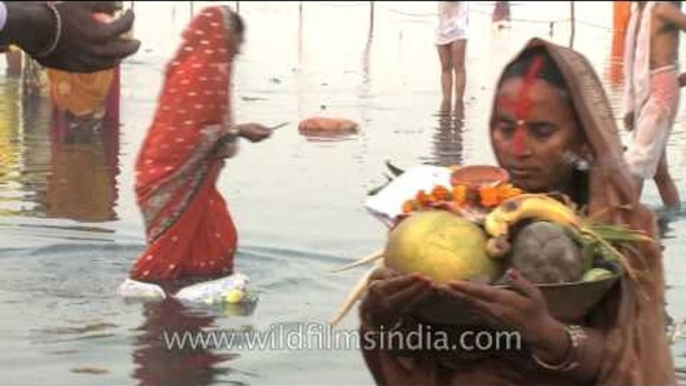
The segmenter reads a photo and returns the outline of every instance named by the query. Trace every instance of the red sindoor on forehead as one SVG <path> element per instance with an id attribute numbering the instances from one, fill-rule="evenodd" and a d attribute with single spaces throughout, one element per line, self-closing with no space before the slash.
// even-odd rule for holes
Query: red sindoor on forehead
<path id="1" fill-rule="evenodd" d="M 516 100 L 501 100 L 500 103 L 512 109 L 517 120 L 517 126 L 515 130 L 513 142 L 512 146 L 513 154 L 521 154 L 524 150 L 525 125 L 523 124 L 526 117 L 533 104 L 530 95 L 530 90 L 537 78 L 537 76 L 543 65 L 543 59 L 540 55 L 533 59 L 531 64 L 525 74 L 519 94 Z"/>

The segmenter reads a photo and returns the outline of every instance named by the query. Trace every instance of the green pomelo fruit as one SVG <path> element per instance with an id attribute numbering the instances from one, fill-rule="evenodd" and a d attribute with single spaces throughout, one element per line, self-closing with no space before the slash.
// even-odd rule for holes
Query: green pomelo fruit
<path id="1" fill-rule="evenodd" d="M 417 213 L 406 219 L 390 233 L 385 252 L 385 262 L 387 266 L 403 273 L 420 273 L 428 276 L 437 282 L 443 283 L 454 280 L 468 280 L 491 283 L 501 270 L 501 265 L 487 255 L 485 249 L 487 238 L 484 231 L 476 225 L 454 214 L 444 211 L 437 210 Z"/>

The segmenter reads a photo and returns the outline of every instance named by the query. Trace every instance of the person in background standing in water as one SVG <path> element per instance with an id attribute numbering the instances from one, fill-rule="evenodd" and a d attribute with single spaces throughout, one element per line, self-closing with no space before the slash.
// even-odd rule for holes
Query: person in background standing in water
<path id="1" fill-rule="evenodd" d="M 148 246 L 129 272 L 133 281 L 167 285 L 210 280 L 231 275 L 234 269 L 234 256 L 237 245 L 237 232 L 225 201 L 215 186 L 226 159 L 232 157 L 237 150 L 239 137 L 258 143 L 270 137 L 271 129 L 255 123 L 234 124 L 229 94 L 233 64 L 243 42 L 244 26 L 242 18 L 225 6 L 213 6 L 205 9 L 194 17 L 184 32 L 181 46 L 166 68 L 165 78 L 156 113 L 137 158 L 135 192 L 145 223 Z"/>
<path id="2" fill-rule="evenodd" d="M 461 111 L 466 85 L 466 75 L 465 62 L 468 33 L 468 23 L 469 7 L 468 2 L 460 1 L 438 1 L 438 16 L 439 20 L 436 41 L 441 67 L 441 82 L 443 99 L 440 112 L 449 113 L 452 103 L 452 90 L 454 83 L 455 95 L 455 111 Z"/>
<path id="3" fill-rule="evenodd" d="M 497 1 L 492 16 L 492 23 L 497 24 L 499 29 L 505 28 L 507 24 L 511 21 L 510 10 L 510 6 L 509 1 Z"/>
<path id="4" fill-rule="evenodd" d="M 680 2 L 634 2 L 627 32 L 624 62 L 625 82 L 624 107 L 624 122 L 627 129 L 633 132 L 633 139 L 625 155 L 626 160 L 632 173 L 636 176 L 639 186 L 638 194 L 640 195 L 644 179 L 654 178 L 664 205 L 672 210 L 680 207 L 679 193 L 669 172 L 666 151 L 666 146 L 679 106 L 679 73 L 678 62 L 679 30 L 686 31 L 686 15 L 680 11 Z"/>

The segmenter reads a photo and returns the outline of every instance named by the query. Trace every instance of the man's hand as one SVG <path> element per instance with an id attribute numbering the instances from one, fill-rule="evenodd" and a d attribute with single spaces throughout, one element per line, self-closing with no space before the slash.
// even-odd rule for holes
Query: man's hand
<path id="1" fill-rule="evenodd" d="M 679 87 L 683 87 L 686 86 L 686 73 L 683 73 L 679 75 L 678 79 L 679 83 Z"/>
<path id="2" fill-rule="evenodd" d="M 6 2 L 8 13 L 7 23 L 1 41 L 19 46 L 40 63 L 47 67 L 73 72 L 94 72 L 115 67 L 123 59 L 137 52 L 140 46 L 140 40 L 126 39 L 121 36 L 132 28 L 134 17 L 133 12 L 129 10 L 121 17 L 110 23 L 103 23 L 94 19 L 94 13 L 102 12 L 112 14 L 116 7 L 116 2 L 92 1 L 90 2 L 65 2 L 54 5 L 60 14 L 62 22 L 61 37 L 54 51 L 45 57 L 35 57 L 51 43 L 56 33 L 56 24 L 54 16 L 48 7 L 38 2 Z"/>

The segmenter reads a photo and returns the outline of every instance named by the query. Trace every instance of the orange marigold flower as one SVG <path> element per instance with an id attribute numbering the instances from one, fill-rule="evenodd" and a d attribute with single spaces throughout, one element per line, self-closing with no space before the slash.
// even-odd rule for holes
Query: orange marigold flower
<path id="1" fill-rule="evenodd" d="M 500 201 L 499 199 L 498 188 L 489 186 L 485 186 L 479 188 L 480 201 L 482 206 L 487 207 L 491 207 L 499 205 Z"/>
<path id="2" fill-rule="evenodd" d="M 431 193 L 432 198 L 438 201 L 445 201 L 449 199 L 449 193 L 448 189 L 443 186 L 438 185 L 433 188 L 433 189 Z"/>
<path id="3" fill-rule="evenodd" d="M 408 200 L 404 202 L 402 206 L 402 212 L 405 213 L 409 213 L 413 211 L 414 211 L 415 207 L 414 200 Z"/>
<path id="4" fill-rule="evenodd" d="M 415 198 L 419 205 L 424 206 L 429 205 L 432 201 L 432 197 L 423 190 L 420 190 L 417 194 Z"/>
<path id="5" fill-rule="evenodd" d="M 458 185 L 453 187 L 453 200 L 458 206 L 462 205 L 466 202 L 467 196 L 467 187 L 463 185 Z"/>
<path id="6" fill-rule="evenodd" d="M 503 201 L 508 199 L 519 195 L 523 193 L 523 191 L 519 189 L 514 187 L 510 184 L 504 184 L 498 187 L 498 195 L 500 200 Z"/>

